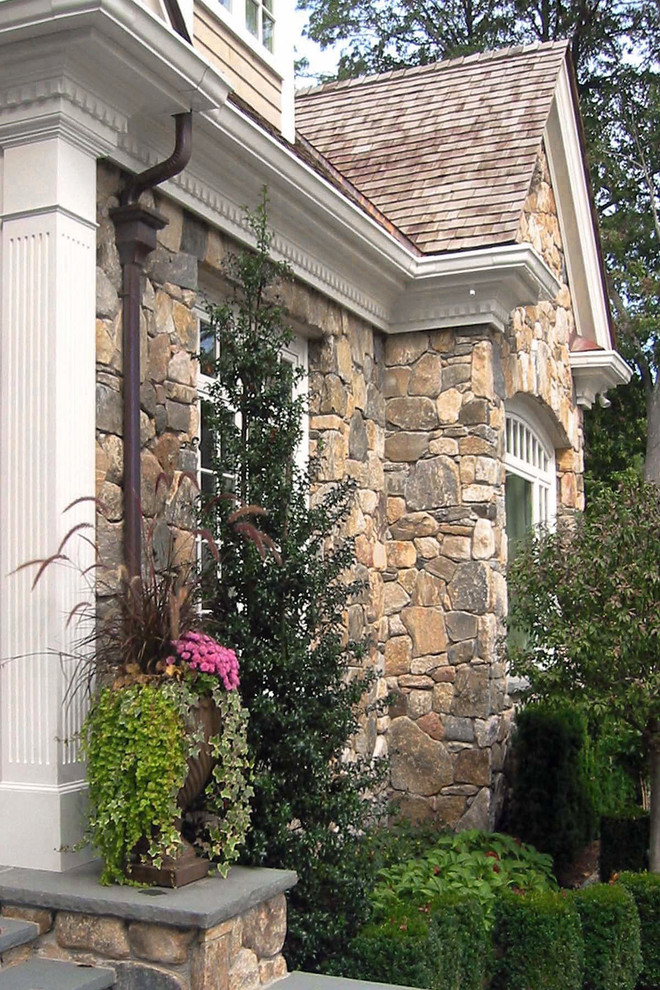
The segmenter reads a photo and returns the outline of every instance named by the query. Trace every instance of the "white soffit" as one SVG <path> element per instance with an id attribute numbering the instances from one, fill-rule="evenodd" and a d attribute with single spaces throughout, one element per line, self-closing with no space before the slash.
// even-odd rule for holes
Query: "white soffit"
<path id="1" fill-rule="evenodd" d="M 594 225 L 592 206 L 585 171 L 585 165 L 567 63 L 561 69 L 553 103 L 544 135 L 545 145 L 558 212 L 568 277 L 578 334 L 595 342 L 606 351 L 612 348 L 609 313 Z"/>

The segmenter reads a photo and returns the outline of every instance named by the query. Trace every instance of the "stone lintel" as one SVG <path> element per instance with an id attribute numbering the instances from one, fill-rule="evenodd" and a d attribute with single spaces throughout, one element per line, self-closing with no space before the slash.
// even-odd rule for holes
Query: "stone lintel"
<path id="1" fill-rule="evenodd" d="M 281 894 L 298 883 L 294 871 L 241 867 L 233 867 L 226 878 L 209 877 L 178 889 L 129 887 L 116 885 L 104 887 L 99 884 L 101 866 L 97 861 L 63 873 L 19 868 L 0 869 L 0 903 L 11 904 L 96 915 L 115 916 L 123 919 L 205 930 L 231 918 L 245 914 L 252 908 Z"/>

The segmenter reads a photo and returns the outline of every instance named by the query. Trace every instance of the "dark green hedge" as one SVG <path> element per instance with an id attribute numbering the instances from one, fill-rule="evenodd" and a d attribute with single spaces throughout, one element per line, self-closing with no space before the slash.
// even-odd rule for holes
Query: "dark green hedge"
<path id="1" fill-rule="evenodd" d="M 601 841 L 599 863 L 600 877 L 603 882 L 608 882 L 613 873 L 624 871 L 638 872 L 648 869 L 649 827 L 649 818 L 648 813 L 641 811 L 625 816 L 602 816 L 600 829 L 601 833 Z"/>
<path id="2" fill-rule="evenodd" d="M 372 924 L 361 930 L 352 940 L 341 958 L 332 960 L 323 970 L 330 975 L 356 979 L 390 983 L 427 990 L 433 987 L 435 946 L 428 919 L 421 918 L 413 907 L 411 917 L 400 914 L 380 924 Z"/>
<path id="3" fill-rule="evenodd" d="M 583 946 L 579 918 L 572 899 L 556 892 L 535 892 L 524 895 L 518 895 L 507 891 L 497 898 L 495 908 L 494 946 L 496 959 L 492 986 L 493 990 L 582 990 Z"/>
<path id="4" fill-rule="evenodd" d="M 516 714 L 516 730 L 513 742 L 514 780 L 510 830 L 521 839 L 553 857 L 556 871 L 571 863 L 596 832 L 596 815 L 586 771 L 586 723 L 582 714 L 567 706 L 534 703 L 526 706 Z"/>
<path id="5" fill-rule="evenodd" d="M 402 985 L 429 990 L 482 990 L 486 981 L 490 944 L 486 931 L 482 907 L 475 898 L 448 896 L 434 902 L 434 913 L 432 917 L 413 908 L 410 915 L 399 913 L 384 922 L 367 926 L 351 941 L 347 953 L 325 968 L 325 972 L 336 976 Z"/>
<path id="6" fill-rule="evenodd" d="M 637 873 L 625 872 L 618 877 L 618 882 L 632 894 L 639 914 L 641 938 L 642 969 L 638 985 L 641 990 L 660 990 L 660 874 Z"/>
<path id="7" fill-rule="evenodd" d="M 575 892 L 572 896 L 580 918 L 584 949 L 584 969 L 583 984 L 584 990 L 634 990 L 642 967 L 640 944 L 640 921 L 633 897 L 623 886 L 612 886 L 605 884 L 598 884 Z"/>
<path id="8" fill-rule="evenodd" d="M 447 896 L 434 902 L 434 912 L 431 924 L 431 931 L 436 951 L 436 966 L 432 985 L 435 990 L 483 990 L 490 967 L 491 943 L 485 927 L 483 909 L 479 901 L 472 897 Z"/>

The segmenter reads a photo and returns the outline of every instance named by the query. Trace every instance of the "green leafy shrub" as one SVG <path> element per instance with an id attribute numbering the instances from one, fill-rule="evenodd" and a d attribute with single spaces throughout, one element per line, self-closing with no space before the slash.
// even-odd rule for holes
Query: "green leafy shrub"
<path id="1" fill-rule="evenodd" d="M 583 984 L 584 990 L 633 990 L 642 967 L 640 944 L 640 921 L 633 897 L 624 887 L 604 884 L 598 884 L 575 892 L 572 896 L 580 918 L 584 948 L 584 967 Z"/>
<path id="2" fill-rule="evenodd" d="M 431 849 L 422 856 L 381 870 L 372 898 L 377 916 L 383 918 L 395 911 L 429 907 L 432 913 L 436 913 L 436 905 L 449 894 L 474 895 L 482 904 L 487 923 L 491 919 L 496 893 L 507 888 L 527 891 L 534 890 L 546 890 L 557 885 L 551 873 L 552 863 L 549 857 L 507 835 L 470 830 L 457 834 L 447 833 L 439 836 Z"/>
<path id="3" fill-rule="evenodd" d="M 485 924 L 483 905 L 478 898 L 453 895 L 446 895 L 436 901 L 431 924 L 436 950 L 433 990 L 481 990 L 485 984 L 491 961 L 491 940 Z"/>
<path id="4" fill-rule="evenodd" d="M 559 893 L 548 891 L 518 895 L 506 890 L 495 901 L 495 923 L 493 933 L 496 959 L 492 990 L 582 990 L 583 947 L 579 918 L 573 901 Z"/>
<path id="5" fill-rule="evenodd" d="M 252 826 L 241 857 L 246 864 L 294 869 L 300 878 L 290 895 L 287 939 L 284 950 L 290 968 L 316 970 L 328 956 L 339 953 L 368 917 L 369 893 L 376 864 L 365 836 L 374 811 L 364 794 L 377 791 L 380 770 L 368 760 L 342 761 L 343 750 L 359 727 L 360 705 L 372 677 L 362 670 L 365 644 L 360 641 L 345 642 L 345 616 L 348 606 L 363 593 L 363 586 L 349 578 L 355 559 L 353 543 L 340 537 L 354 494 L 349 485 L 324 485 L 309 504 L 315 466 L 302 470 L 295 457 L 302 438 L 303 401 L 299 394 L 300 372 L 281 356 L 292 335 L 277 299 L 278 284 L 290 277 L 288 266 L 271 260 L 265 203 L 245 220 L 256 240 L 256 250 L 228 257 L 225 270 L 232 292 L 231 301 L 210 310 L 203 357 L 205 370 L 213 380 L 205 415 L 219 490 L 209 509 L 207 522 L 222 550 L 222 567 L 213 573 L 204 607 L 217 637 L 233 646 L 241 657 L 241 693 L 249 713 L 249 745 L 254 767 Z M 229 526 L 235 498 L 247 505 L 259 505 L 267 513 L 259 518 L 263 537 L 279 548 L 277 567 Z"/>
<path id="6" fill-rule="evenodd" d="M 660 986 L 660 874 L 622 872 L 617 881 L 632 894 L 639 915 L 641 939 L 642 969 L 638 984 L 644 990 L 657 990 Z"/>
<path id="7" fill-rule="evenodd" d="M 573 708 L 565 705 L 534 703 L 524 707 L 516 716 L 516 730 L 513 743 L 514 779 L 510 829 L 524 840 L 551 856 L 558 870 L 570 863 L 596 832 L 596 816 L 585 766 L 586 722 L 584 716 Z"/>
<path id="8" fill-rule="evenodd" d="M 625 816 L 601 816 L 601 841 L 599 861 L 600 877 L 605 882 L 609 880 L 613 874 L 623 871 L 637 872 L 646 870 L 648 866 L 648 858 L 650 823 L 648 813 L 640 809 Z"/>

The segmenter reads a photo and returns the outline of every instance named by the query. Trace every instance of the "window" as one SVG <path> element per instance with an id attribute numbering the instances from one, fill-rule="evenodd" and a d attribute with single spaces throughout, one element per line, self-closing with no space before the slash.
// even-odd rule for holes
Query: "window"
<path id="1" fill-rule="evenodd" d="M 264 45 L 267 50 L 272 53 L 274 49 L 274 29 L 273 0 L 245 0 L 245 20 L 247 30 Z"/>
<path id="2" fill-rule="evenodd" d="M 222 473 L 223 485 L 217 485 L 218 473 L 214 466 L 218 462 L 222 464 L 221 452 L 213 451 L 213 437 L 209 427 L 210 404 L 209 399 L 217 342 L 210 330 L 205 313 L 201 309 L 197 311 L 198 321 L 200 368 L 198 385 L 199 401 L 199 440 L 198 447 L 199 455 L 198 468 L 200 489 L 204 497 L 211 497 L 221 488 L 225 491 L 231 491 L 233 487 L 232 475 Z M 296 385 L 296 395 L 307 397 L 308 343 L 306 339 L 298 335 L 294 335 L 293 339 L 282 349 L 281 358 L 294 367 L 303 369 L 304 373 Z M 301 443 L 295 458 L 297 464 L 303 470 L 307 465 L 309 446 L 309 431 L 308 416 L 305 411 L 303 418 Z M 216 458 L 215 453 L 221 454 Z"/>
<path id="3" fill-rule="evenodd" d="M 515 551 L 515 543 L 526 535 L 532 527 L 542 523 L 552 524 L 556 511 L 556 478 L 554 452 L 551 445 L 529 421 L 520 412 L 508 411 L 506 417 L 506 452 L 505 456 L 506 478 L 505 498 L 506 510 L 506 526 L 509 545 L 509 555 Z"/>
<path id="4" fill-rule="evenodd" d="M 275 31 L 275 0 L 203 0 L 204 4 L 229 27 L 234 34 L 256 51 L 262 46 L 261 55 L 265 54 L 263 50 L 271 55 L 275 55 L 276 46 Z"/>
<path id="5" fill-rule="evenodd" d="M 554 449 L 538 424 L 532 421 L 529 411 L 517 405 L 506 412 L 505 493 L 506 527 L 509 564 L 515 559 L 517 544 L 529 534 L 533 527 L 542 524 L 553 525 L 556 513 L 556 478 Z M 507 638 L 509 647 L 524 647 L 527 638 L 523 630 L 509 623 Z M 509 678 L 509 693 L 514 699 L 527 682 L 517 678 Z"/>

